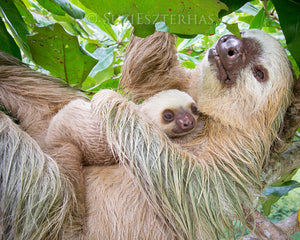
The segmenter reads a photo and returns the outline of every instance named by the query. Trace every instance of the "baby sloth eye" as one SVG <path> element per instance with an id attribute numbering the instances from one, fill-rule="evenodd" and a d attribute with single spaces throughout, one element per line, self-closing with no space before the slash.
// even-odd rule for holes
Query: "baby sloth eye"
<path id="1" fill-rule="evenodd" d="M 199 114 L 199 112 L 197 106 L 193 103 L 192 102 L 191 109 L 192 113 L 195 115 Z"/>
<path id="2" fill-rule="evenodd" d="M 254 66 L 252 69 L 253 74 L 256 79 L 260 82 L 264 82 L 268 80 L 267 78 L 268 78 L 267 70 L 262 66 L 258 65 L 260 66 Z"/>
<path id="3" fill-rule="evenodd" d="M 175 113 L 174 115 L 173 111 L 169 110 L 165 110 L 163 113 L 163 117 L 164 121 L 168 122 L 172 122 L 174 119 Z"/>

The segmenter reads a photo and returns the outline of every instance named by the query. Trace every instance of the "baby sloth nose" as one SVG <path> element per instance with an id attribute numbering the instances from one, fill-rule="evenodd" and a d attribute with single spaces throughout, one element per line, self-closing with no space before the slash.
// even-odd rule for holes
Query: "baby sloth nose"
<path id="1" fill-rule="evenodd" d="M 231 70 L 235 68 L 240 64 L 241 64 L 243 50 L 244 46 L 243 45 L 243 41 L 235 36 L 231 35 L 226 35 L 219 39 L 219 40 L 216 46 L 216 49 L 226 70 Z"/>
<path id="2" fill-rule="evenodd" d="M 189 131 L 193 129 L 195 125 L 195 120 L 193 116 L 189 114 L 186 114 L 182 115 L 182 116 L 178 118 L 176 122 L 181 129 L 186 132 Z"/>

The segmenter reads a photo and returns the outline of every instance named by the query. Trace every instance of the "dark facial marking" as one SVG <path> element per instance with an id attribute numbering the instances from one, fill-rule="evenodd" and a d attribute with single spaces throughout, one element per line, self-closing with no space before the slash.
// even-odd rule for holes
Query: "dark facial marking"
<path id="1" fill-rule="evenodd" d="M 266 82 L 268 79 L 268 72 L 263 66 L 259 65 L 256 65 L 252 66 L 252 71 L 255 78 L 260 82 Z"/>
<path id="2" fill-rule="evenodd" d="M 165 110 L 163 113 L 163 120 L 168 123 L 173 121 L 175 116 L 174 112 L 170 110 Z"/>
<path id="3" fill-rule="evenodd" d="M 194 115 L 198 115 L 199 113 L 197 106 L 193 103 L 191 105 L 191 110 Z"/>

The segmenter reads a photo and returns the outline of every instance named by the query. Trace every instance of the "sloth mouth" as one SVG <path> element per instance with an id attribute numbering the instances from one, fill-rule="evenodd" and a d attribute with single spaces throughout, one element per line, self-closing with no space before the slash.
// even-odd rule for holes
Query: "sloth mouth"
<path id="1" fill-rule="evenodd" d="M 181 136 L 185 135 L 189 133 L 195 129 L 195 127 L 191 128 L 193 129 L 187 130 L 186 131 L 181 129 L 176 129 L 176 128 L 171 130 L 174 136 L 178 137 Z"/>
<path id="2" fill-rule="evenodd" d="M 245 44 L 245 39 L 240 39 L 235 36 L 231 35 L 225 35 L 219 39 L 215 47 L 210 49 L 208 56 L 208 60 L 212 63 L 217 67 L 218 76 L 217 76 L 221 83 L 227 87 L 231 87 L 235 83 L 241 69 L 245 66 L 246 60 L 246 54 L 245 54 L 248 44 Z"/>
<path id="3" fill-rule="evenodd" d="M 220 82 L 224 84 L 228 87 L 232 86 L 234 82 L 230 77 L 227 70 L 226 70 L 218 53 L 216 49 L 215 48 L 211 48 L 209 51 L 209 55 L 208 57 L 210 61 L 210 62 L 214 62 L 217 68 L 218 72 L 218 78 L 220 81 Z"/>

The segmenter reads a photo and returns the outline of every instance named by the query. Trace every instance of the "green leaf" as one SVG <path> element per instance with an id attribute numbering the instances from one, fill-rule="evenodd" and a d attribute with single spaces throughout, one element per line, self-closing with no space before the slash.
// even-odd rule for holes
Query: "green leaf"
<path id="1" fill-rule="evenodd" d="M 300 187 L 300 183 L 296 182 L 298 181 L 290 180 L 279 186 L 274 186 L 272 185 L 265 189 L 263 192 L 264 195 L 271 195 L 276 197 L 280 197 L 287 193 L 291 190 L 295 188 L 296 188 Z"/>
<path id="2" fill-rule="evenodd" d="M 226 24 L 227 31 L 228 29 L 232 34 L 241 39 L 241 36 L 239 28 L 237 23 L 233 24 L 224 23 Z"/>
<path id="3" fill-rule="evenodd" d="M 136 34 L 136 36 L 144 38 L 148 36 L 149 35 L 153 34 L 155 31 L 155 25 L 145 24 L 136 24 L 138 25 L 134 25 L 134 30 L 133 32 L 135 36 Z"/>
<path id="4" fill-rule="evenodd" d="M 63 15 L 61 16 L 65 15 L 65 12 L 55 0 L 37 0 L 40 5 L 50 12 L 57 15 Z"/>
<path id="5" fill-rule="evenodd" d="M 17 45 L 14 40 L 9 33 L 8 33 L 4 23 L 3 22 L 1 18 L 0 19 L 0 50 L 10 54 L 21 60 L 21 55 L 19 47 Z"/>
<path id="6" fill-rule="evenodd" d="M 67 0 L 54 0 L 55 2 L 59 4 L 62 9 L 71 16 L 77 19 L 83 19 L 85 15 L 85 12 L 81 9 L 72 3 Z M 48 0 L 50 1 L 52 0 Z"/>
<path id="7" fill-rule="evenodd" d="M 119 80 L 117 79 L 110 79 L 106 81 L 105 81 L 100 85 L 100 89 L 117 89 L 119 84 Z"/>
<path id="8" fill-rule="evenodd" d="M 100 90 L 101 89 L 118 89 L 119 79 L 111 79 L 105 80 L 100 83 L 96 84 L 96 83 L 95 79 L 89 76 L 87 79 L 88 80 L 84 82 L 83 86 L 86 91 L 92 91 L 96 92 Z"/>
<path id="9" fill-rule="evenodd" d="M 112 64 L 114 60 L 114 56 L 113 52 L 116 47 L 117 46 L 110 46 L 112 47 L 104 48 L 100 48 L 96 50 L 93 54 L 94 57 L 100 60 L 98 62 L 95 66 L 90 73 L 91 78 L 92 77 L 96 77 L 95 76 L 98 72 L 102 71 L 107 68 Z"/>
<path id="10" fill-rule="evenodd" d="M 126 0 L 96 1 L 92 0 L 80 0 L 83 5 L 95 12 L 101 17 L 113 23 L 118 16 L 126 16 L 133 26 L 135 30 L 135 34 L 139 36 L 145 36 L 151 34 L 155 29 L 154 25 L 158 22 L 165 22 L 169 28 L 171 33 L 190 35 L 207 32 L 212 24 L 219 19 L 218 14 L 221 9 L 228 10 L 227 6 L 218 0 L 213 0 L 209 1 L 205 0 L 198 0 L 197 2 L 184 0 L 180 1 L 142 1 L 134 0 L 130 1 Z"/>
<path id="11" fill-rule="evenodd" d="M 100 28 L 100 32 L 102 30 L 101 34 L 102 33 L 114 41 L 117 41 L 117 38 L 108 20 L 110 14 L 108 13 L 103 16 L 100 17 L 96 12 L 92 11 L 84 6 L 80 1 L 76 0 L 70 0 L 70 2 L 76 2 L 76 6 L 77 6 L 85 12 L 85 19 L 89 21 L 85 21 L 96 25 Z M 111 22 L 114 23 L 114 20 Z"/>
<path id="12" fill-rule="evenodd" d="M 300 40 L 300 5 L 299 1 L 290 0 L 286 1 L 276 0 L 272 0 L 273 4 L 274 5 L 278 15 L 279 16 L 280 24 L 286 39 L 287 46 L 297 63 L 300 68 L 300 44 L 299 46 Z"/>
<path id="13" fill-rule="evenodd" d="M 247 0 L 220 0 L 225 4 L 226 4 L 228 8 L 227 10 L 223 9 L 221 10 L 219 14 L 219 18 L 221 18 L 226 15 L 240 8 L 246 3 L 249 1 Z"/>
<path id="14" fill-rule="evenodd" d="M 268 20 L 267 19 L 271 20 L 273 22 L 275 21 L 268 18 L 267 17 L 266 11 L 270 12 L 273 7 L 273 5 L 271 1 L 270 0 L 267 4 L 267 9 L 266 9 L 263 7 L 255 16 L 250 23 L 250 29 L 262 29 L 262 28 Z"/>
<path id="15" fill-rule="evenodd" d="M 41 6 L 42 6 L 50 12 L 54 14 L 63 16 L 66 13 L 73 17 L 74 18 L 79 19 L 83 19 L 85 15 L 85 12 L 81 9 L 69 1 L 67 0 L 37 0 Z"/>
<path id="16" fill-rule="evenodd" d="M 250 24 L 253 20 L 254 16 L 249 15 L 247 16 L 239 16 L 238 20 L 242 22 L 244 22 L 250 25 Z"/>
<path id="17" fill-rule="evenodd" d="M 185 39 L 178 45 L 177 50 L 178 51 L 182 51 L 184 49 L 189 47 L 193 45 L 198 41 L 200 41 L 203 37 L 204 36 L 200 34 L 195 37 L 196 38 L 190 39 Z"/>
<path id="18" fill-rule="evenodd" d="M 36 22 L 31 13 L 27 8 L 22 0 L 14 0 L 14 3 L 20 14 L 24 20 L 24 21 L 27 25 L 31 24 L 35 24 Z"/>
<path id="19" fill-rule="evenodd" d="M 248 28 L 253 29 L 261 29 L 264 23 L 265 17 L 266 19 L 266 14 L 264 8 L 262 8 L 256 15 L 252 20 L 250 23 L 250 27 Z"/>
<path id="20" fill-rule="evenodd" d="M 83 36 L 88 36 L 88 34 L 82 26 L 80 21 L 76 21 L 75 19 L 68 15 L 63 16 L 53 15 L 53 19 L 58 23 L 63 26 L 65 30 L 74 35 L 79 35 L 85 37 Z M 47 25 L 49 25 L 48 23 Z"/>
<path id="21" fill-rule="evenodd" d="M 93 22 L 109 37 L 109 38 L 115 41 L 117 41 L 117 37 L 109 22 L 106 22 L 102 19 L 98 17 L 100 16 L 94 15 L 89 15 L 89 17 L 93 16 L 96 17 L 97 20 Z"/>
<path id="22" fill-rule="evenodd" d="M 36 34 L 27 38 L 32 52 L 33 60 L 42 67 L 51 72 L 52 75 L 64 79 L 71 85 L 80 87 L 82 83 L 96 64 L 97 60 L 84 51 L 80 46 L 76 37 L 67 33 L 59 24 L 55 24 L 47 27 L 36 27 L 35 30 Z"/>
<path id="23" fill-rule="evenodd" d="M 97 72 L 94 77 L 96 84 L 98 84 L 102 83 L 107 80 L 111 79 L 114 74 L 114 72 L 113 63 L 106 68 L 102 70 Z"/>
<path id="24" fill-rule="evenodd" d="M 298 181 L 291 180 L 289 181 L 288 181 L 279 186 L 276 186 L 272 185 L 267 188 L 263 191 L 263 194 L 267 196 L 262 205 L 265 215 L 269 215 L 271 210 L 271 206 L 279 200 L 282 196 L 286 194 L 290 191 L 296 188 L 300 187 L 300 183 L 296 182 Z"/>
<path id="25" fill-rule="evenodd" d="M 85 45 L 85 49 L 90 53 L 94 52 L 97 48 L 97 44 L 89 42 Z"/>
<path id="26" fill-rule="evenodd" d="M 287 182 L 291 181 L 293 176 L 297 173 L 298 169 L 295 169 L 283 175 L 273 183 L 272 182 L 272 186 L 280 186 L 286 183 Z"/>
<path id="27" fill-rule="evenodd" d="M 95 79 L 89 76 L 88 76 L 84 82 L 82 84 L 82 89 L 86 91 L 94 91 L 94 90 L 97 86 Z"/>
<path id="28" fill-rule="evenodd" d="M 13 1 L 2 1 L 0 0 L 0 10 L 3 17 L 14 38 L 22 50 L 26 55 L 27 57 L 31 58 L 31 54 L 29 48 L 26 37 L 30 34 L 29 33 L 27 26 L 24 21 L 18 10 L 14 4 Z"/>
<path id="29" fill-rule="evenodd" d="M 263 210 L 265 215 L 268 216 L 271 212 L 271 208 L 273 204 L 277 202 L 280 198 L 281 197 L 277 197 L 275 196 L 272 195 L 268 196 L 262 204 Z"/>

